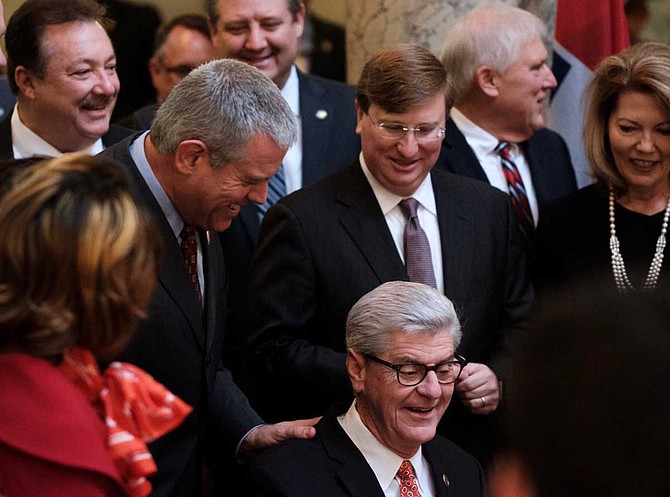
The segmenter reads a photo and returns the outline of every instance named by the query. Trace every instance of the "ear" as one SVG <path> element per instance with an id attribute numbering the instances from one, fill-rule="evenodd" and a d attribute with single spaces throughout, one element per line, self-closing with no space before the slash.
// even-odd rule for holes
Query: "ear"
<path id="1" fill-rule="evenodd" d="M 358 101 L 356 99 L 355 102 L 355 107 L 357 115 L 357 125 L 355 131 L 358 135 L 361 135 L 362 129 L 361 123 L 364 116 L 364 113 Z"/>
<path id="2" fill-rule="evenodd" d="M 366 366 L 367 362 L 363 356 L 350 348 L 347 350 L 346 363 L 347 371 L 354 391 L 357 395 L 364 391 L 364 387 L 366 371 Z"/>
<path id="3" fill-rule="evenodd" d="M 160 63 L 156 57 L 151 57 L 148 62 L 148 69 L 152 79 L 153 81 L 157 75 L 160 73 L 162 68 Z"/>
<path id="4" fill-rule="evenodd" d="M 487 66 L 481 66 L 476 70 L 475 76 L 477 84 L 483 93 L 492 98 L 498 96 L 499 92 L 498 83 L 498 72 Z"/>
<path id="5" fill-rule="evenodd" d="M 207 167 L 211 167 L 207 162 L 209 152 L 206 145 L 201 140 L 186 140 L 179 144 L 175 153 L 174 167 L 180 174 L 191 175 L 195 172 L 196 168 L 203 166 Z"/>
<path id="6" fill-rule="evenodd" d="M 16 83 L 19 89 L 20 93 L 28 98 L 33 99 L 35 98 L 35 89 L 34 85 L 35 75 L 29 70 L 23 66 L 17 66 L 15 70 L 14 77 Z"/>
<path id="7" fill-rule="evenodd" d="M 296 14 L 295 19 L 296 26 L 297 30 L 297 37 L 302 36 L 304 29 L 304 22 L 306 13 L 306 9 L 304 4 L 302 1 L 300 4 L 300 8 Z"/>

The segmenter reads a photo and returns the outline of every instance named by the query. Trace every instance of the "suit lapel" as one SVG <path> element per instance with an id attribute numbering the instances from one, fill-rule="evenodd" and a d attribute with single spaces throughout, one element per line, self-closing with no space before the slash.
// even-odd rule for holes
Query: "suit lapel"
<path id="1" fill-rule="evenodd" d="M 401 259 L 375 196 L 357 161 L 349 169 L 351 174 L 347 176 L 345 183 L 337 188 L 336 198 L 344 207 L 340 222 L 360 251 L 373 271 L 381 282 L 397 280 L 409 281 L 405 267 Z"/>
<path id="2" fill-rule="evenodd" d="M 538 205 L 542 205 L 546 202 L 547 198 L 551 198 L 552 192 L 552 186 L 551 181 L 553 178 L 551 174 L 552 168 L 549 164 L 545 164 L 544 155 L 537 150 L 537 147 L 533 146 L 532 138 L 520 144 L 530 171 L 534 189 Z M 543 178 L 549 181 L 546 184 L 543 180 Z"/>
<path id="3" fill-rule="evenodd" d="M 462 300 L 467 296 L 469 289 L 467 284 L 469 280 L 468 275 L 472 262 L 475 248 L 473 241 L 475 228 L 469 205 L 472 200 L 465 197 L 455 188 L 450 185 L 448 172 L 434 171 L 431 175 L 437 208 L 443 262 L 444 290 L 445 295 L 452 300 Z"/>
<path id="4" fill-rule="evenodd" d="M 202 249 L 203 261 L 203 271 L 205 283 L 204 304 L 202 314 L 204 333 L 206 344 L 205 349 L 208 353 L 211 348 L 215 334 L 217 318 L 217 300 L 219 296 L 217 277 L 215 272 L 216 268 L 214 267 L 211 243 L 211 233 L 200 229 L 198 231 Z"/>
<path id="5" fill-rule="evenodd" d="M 325 89 L 313 78 L 306 76 L 298 70 L 300 113 L 302 136 L 302 185 L 308 185 L 313 183 L 323 176 L 322 171 L 326 163 L 322 158 L 328 154 L 328 144 L 330 133 L 337 130 L 332 130 L 334 112 L 327 99 L 323 98 Z"/>
<path id="6" fill-rule="evenodd" d="M 450 118 L 445 125 L 446 131 L 441 150 L 441 156 L 438 160 L 438 164 L 445 164 L 447 170 L 457 174 L 477 179 L 488 182 L 486 175 L 474 153 L 462 133 Z"/>
<path id="7" fill-rule="evenodd" d="M 450 468 L 448 463 L 440 450 L 432 450 L 432 441 L 422 446 L 422 453 L 430 465 L 435 493 L 435 497 L 448 497 L 451 475 L 449 474 L 450 470 L 455 468 Z"/>
<path id="8" fill-rule="evenodd" d="M 172 299 L 177 307 L 181 310 L 188 321 L 194 336 L 199 345 L 204 349 L 204 336 L 201 312 L 191 283 L 188 276 L 188 272 L 184 270 L 185 263 L 177 240 L 161 208 L 143 178 L 129 153 L 129 145 L 140 135 L 134 135 L 107 150 L 102 154 L 111 156 L 124 165 L 131 179 L 136 198 L 140 199 L 153 215 L 164 241 L 164 253 L 158 276 L 158 283 Z"/>

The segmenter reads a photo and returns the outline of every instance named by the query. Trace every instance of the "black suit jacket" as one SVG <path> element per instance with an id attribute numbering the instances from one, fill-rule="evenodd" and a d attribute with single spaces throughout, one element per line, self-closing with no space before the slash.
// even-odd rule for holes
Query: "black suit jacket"
<path id="1" fill-rule="evenodd" d="M 298 72 L 302 138 L 302 186 L 309 185 L 346 166 L 357 157 L 360 151 L 360 140 L 355 131 L 357 119 L 354 106 L 355 90 L 348 85 Z M 241 208 L 239 216 L 233 219 L 230 228 L 220 234 L 221 242 L 230 279 L 227 325 L 226 360 L 237 376 L 243 377 L 242 342 L 247 329 L 248 301 L 248 283 L 252 256 L 257 242 L 260 226 L 256 204 L 249 204 Z"/>
<path id="2" fill-rule="evenodd" d="M 330 410 L 316 426 L 317 436 L 312 440 L 297 440 L 286 442 L 268 450 L 255 460 L 249 469 L 249 482 L 259 496 L 274 497 L 311 497 L 315 495 L 322 497 L 385 497 L 374 473 L 361 453 L 342 428 L 336 418 L 345 409 Z M 422 452 L 431 467 L 436 497 L 483 497 L 485 482 L 481 467 L 474 458 L 452 442 L 439 436 L 422 446 Z"/>
<path id="3" fill-rule="evenodd" d="M 160 104 L 155 102 L 140 108 L 132 113 L 117 121 L 116 124 L 133 130 L 142 131 L 150 129 L 152 123 Z"/>
<path id="4" fill-rule="evenodd" d="M 0 121 L 0 159 L 13 159 L 14 157 L 11 129 L 11 120 L 13 113 L 13 108 L 6 118 Z M 103 146 L 108 147 L 133 134 L 133 130 L 117 125 L 111 124 L 106 134 L 102 136 Z"/>
<path id="5" fill-rule="evenodd" d="M 528 140 L 520 144 L 529 167 L 539 207 L 543 206 L 553 201 L 577 190 L 576 177 L 567 146 L 563 138 L 554 131 L 545 128 L 538 131 Z M 487 177 L 478 160 L 462 133 L 450 118 L 446 125 L 446 131 L 439 158 L 436 164 L 435 168 L 487 182 Z"/>
<path id="6" fill-rule="evenodd" d="M 129 145 L 140 135 L 135 135 L 104 151 L 103 155 L 115 160 L 124 166 L 133 184 L 135 199 L 151 212 L 163 236 L 165 254 L 159 270 L 157 287 L 150 306 L 148 318 L 142 322 L 122 359 L 132 363 L 143 369 L 194 408 L 194 412 L 176 429 L 149 446 L 160 470 L 154 478 L 154 496 L 184 496 L 199 495 L 195 489 L 200 485 L 203 441 L 206 437 L 216 443 L 220 451 L 233 453 L 237 444 L 247 432 L 262 421 L 233 381 L 230 372 L 222 367 L 220 359 L 224 328 L 223 316 L 226 287 L 225 271 L 218 238 L 199 231 L 203 255 L 203 266 L 206 290 L 203 309 L 201 313 L 177 240 L 159 205 L 143 179 L 129 153 Z"/>
<path id="7" fill-rule="evenodd" d="M 250 350 L 252 366 L 263 394 L 262 412 L 270 418 L 299 417 L 321 414 L 333 402 L 351 399 L 351 390 L 345 367 L 345 319 L 352 305 L 363 295 L 383 282 L 409 279 L 372 189 L 357 162 L 313 186 L 288 196 L 269 210 L 263 223 L 250 283 L 252 332 Z M 506 331 L 527 314 L 532 298 L 522 239 L 508 196 L 484 183 L 434 170 L 431 174 L 436 201 L 443 257 L 445 293 L 454 303 L 462 319 L 463 338 L 458 351 L 471 361 L 490 365 L 499 354 Z M 466 420 L 457 432 L 447 431 L 448 436 L 473 453 L 471 427 L 487 417 L 462 414 Z M 461 404 L 455 401 L 448 411 L 459 415 Z"/>

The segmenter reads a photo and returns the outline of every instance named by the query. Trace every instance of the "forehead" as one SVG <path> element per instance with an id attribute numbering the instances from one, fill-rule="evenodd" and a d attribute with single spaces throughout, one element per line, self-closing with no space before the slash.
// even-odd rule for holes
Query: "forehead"
<path id="1" fill-rule="evenodd" d="M 542 61 L 548 57 L 548 52 L 541 38 L 537 36 L 534 36 L 522 45 L 519 58 L 519 62 L 530 62 L 530 63 Z"/>
<path id="2" fill-rule="evenodd" d="M 386 110 L 376 103 L 371 102 L 367 113 L 388 121 L 395 121 L 405 123 L 422 123 L 439 122 L 444 121 L 446 114 L 446 95 L 439 93 L 433 96 L 403 112 L 391 112 Z"/>
<path id="3" fill-rule="evenodd" d="M 105 60 L 114 54 L 110 39 L 102 26 L 95 21 L 79 21 L 47 26 L 43 34 L 42 45 L 46 55 L 48 64 L 57 63 L 62 65 L 74 62 L 78 60 L 86 60 L 90 59 L 97 60 Z"/>
<path id="4" fill-rule="evenodd" d="M 412 333 L 401 330 L 394 331 L 388 334 L 386 345 L 379 355 L 383 355 L 392 362 L 396 360 L 405 360 L 410 359 L 422 363 L 428 364 L 438 362 L 446 359 L 450 357 L 454 354 L 454 346 L 452 336 L 448 329 L 444 328 L 434 333 Z"/>
<path id="5" fill-rule="evenodd" d="M 161 48 L 162 52 L 168 52 L 174 56 L 178 56 L 185 52 L 193 51 L 200 54 L 203 58 L 209 56 L 207 50 L 211 49 L 212 44 L 210 38 L 204 36 L 201 32 L 182 26 L 176 26 L 170 32 L 166 38 L 164 43 Z"/>
<path id="6" fill-rule="evenodd" d="M 287 0 L 218 0 L 217 2 L 219 17 L 224 20 L 247 19 L 289 15 L 288 3 Z"/>
<path id="7" fill-rule="evenodd" d="M 629 119 L 643 121 L 653 121 L 659 123 L 668 121 L 668 117 L 664 112 L 662 107 L 657 99 L 650 93 L 629 90 L 620 93 L 615 102 L 610 118 L 624 117 Z"/>

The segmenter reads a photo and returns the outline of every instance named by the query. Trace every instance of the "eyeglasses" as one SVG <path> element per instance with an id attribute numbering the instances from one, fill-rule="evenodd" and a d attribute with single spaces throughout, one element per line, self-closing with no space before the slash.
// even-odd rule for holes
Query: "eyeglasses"
<path id="1" fill-rule="evenodd" d="M 365 358 L 396 371 L 397 379 L 400 384 L 406 386 L 414 386 L 420 384 L 425 378 L 430 371 L 435 371 L 439 384 L 450 384 L 455 382 L 459 377 L 463 369 L 467 364 L 467 360 L 459 355 L 455 355 L 455 360 L 443 362 L 432 366 L 417 363 L 395 364 L 389 363 L 375 356 L 365 354 Z"/>
<path id="2" fill-rule="evenodd" d="M 378 129 L 381 136 L 390 139 L 399 140 L 403 138 L 407 132 L 412 131 L 417 142 L 425 143 L 444 138 L 445 129 L 433 124 L 426 124 L 411 128 L 401 123 L 391 122 L 385 122 L 375 123 L 371 116 L 366 114 L 374 126 Z"/>

